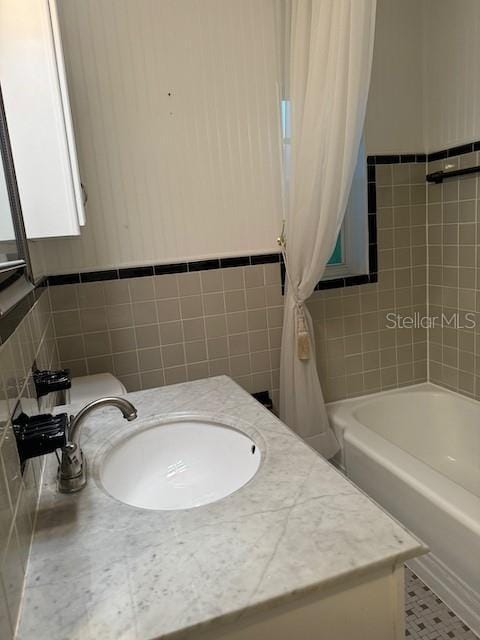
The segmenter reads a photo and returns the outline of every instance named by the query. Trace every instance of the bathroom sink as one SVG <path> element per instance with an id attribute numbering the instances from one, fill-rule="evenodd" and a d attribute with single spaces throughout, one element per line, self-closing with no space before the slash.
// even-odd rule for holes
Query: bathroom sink
<path id="1" fill-rule="evenodd" d="M 201 506 L 224 498 L 245 485 L 256 473 L 260 465 L 261 455 L 257 446 L 247 435 L 227 425 L 203 419 L 183 418 L 155 424 L 120 441 L 107 451 L 100 468 L 100 480 L 107 492 L 121 502 L 140 508 L 156 510 L 176 510 Z"/>

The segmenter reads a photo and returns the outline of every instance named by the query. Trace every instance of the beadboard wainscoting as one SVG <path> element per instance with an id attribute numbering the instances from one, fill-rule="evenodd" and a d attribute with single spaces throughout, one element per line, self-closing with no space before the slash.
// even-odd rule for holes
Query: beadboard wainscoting
<path id="1" fill-rule="evenodd" d="M 46 273 L 99 269 L 163 261 L 240 254 L 248 247 L 252 253 L 274 251 L 281 224 L 281 122 L 278 89 L 279 80 L 278 5 L 276 0 L 181 0 L 142 0 L 133 3 L 129 0 L 62 0 L 58 6 L 82 182 L 88 191 L 87 221 L 80 238 L 41 240 Z"/>

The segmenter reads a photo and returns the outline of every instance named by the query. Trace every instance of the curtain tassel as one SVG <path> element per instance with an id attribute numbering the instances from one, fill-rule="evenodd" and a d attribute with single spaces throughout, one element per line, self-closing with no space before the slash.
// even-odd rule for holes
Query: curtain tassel
<path id="1" fill-rule="evenodd" d="M 300 360 L 310 360 L 310 341 L 308 328 L 305 319 L 302 309 L 297 308 L 296 316 L 297 332 L 297 355 Z"/>

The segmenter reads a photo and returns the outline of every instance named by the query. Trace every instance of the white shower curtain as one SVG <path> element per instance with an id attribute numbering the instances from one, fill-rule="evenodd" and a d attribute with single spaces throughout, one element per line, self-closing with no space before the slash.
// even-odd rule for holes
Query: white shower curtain
<path id="1" fill-rule="evenodd" d="M 337 452 L 338 444 L 329 424 L 317 371 L 312 320 L 305 303 L 321 278 L 336 242 L 346 208 L 363 128 L 369 85 L 374 36 L 376 0 L 291 0 L 290 41 L 288 45 L 289 70 L 288 79 L 291 120 L 291 154 L 286 202 L 286 246 L 287 288 L 281 353 L 280 410 L 282 419 L 327 459 Z"/>

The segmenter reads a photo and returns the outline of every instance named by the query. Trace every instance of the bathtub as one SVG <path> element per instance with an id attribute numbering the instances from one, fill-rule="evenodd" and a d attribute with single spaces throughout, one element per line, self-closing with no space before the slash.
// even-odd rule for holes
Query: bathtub
<path id="1" fill-rule="evenodd" d="M 479 635 L 480 633 L 480 403 L 432 384 L 425 383 L 413 386 L 332 403 L 327 406 L 332 425 L 342 446 L 337 462 L 355 483 L 429 546 L 430 553 L 408 564 L 440 598 Z"/>

